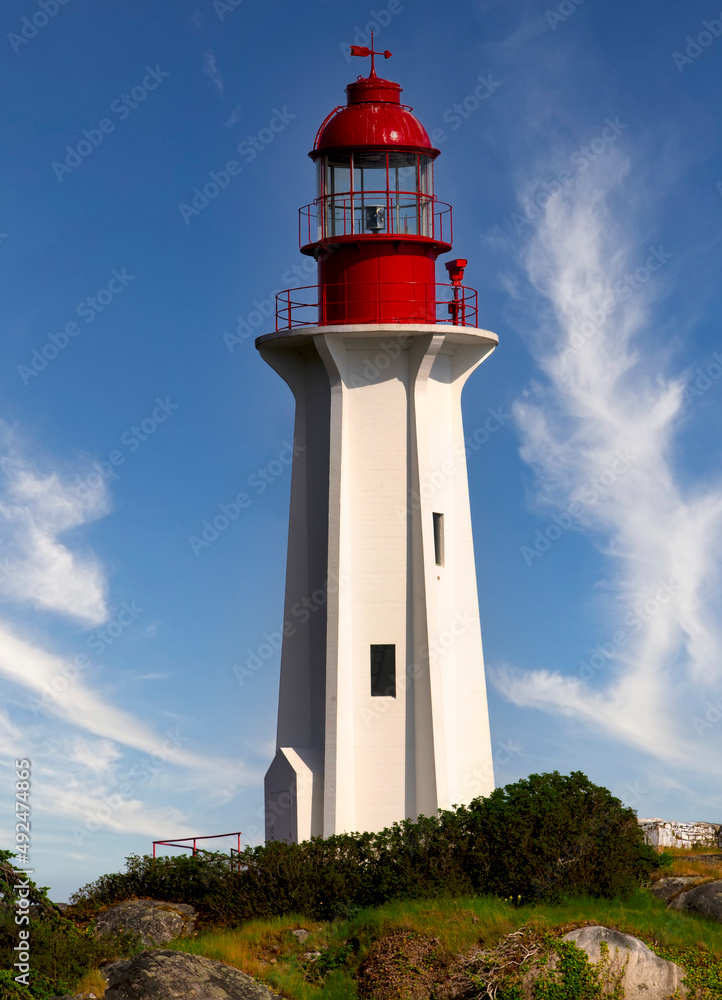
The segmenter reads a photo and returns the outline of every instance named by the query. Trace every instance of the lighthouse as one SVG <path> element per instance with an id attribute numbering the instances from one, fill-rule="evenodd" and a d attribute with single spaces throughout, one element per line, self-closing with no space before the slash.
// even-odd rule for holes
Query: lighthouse
<path id="1" fill-rule="evenodd" d="M 318 284 L 277 295 L 276 329 L 255 342 L 263 358 L 290 386 L 296 405 L 276 754 L 265 777 L 266 838 L 293 842 L 352 831 L 373 831 L 491 793 L 494 784 L 460 396 L 468 378 L 496 347 L 497 336 L 478 327 L 477 293 L 462 283 L 466 259 L 446 261 L 447 282 L 436 284 L 436 257 L 452 250 L 452 209 L 434 193 L 434 164 L 439 153 L 410 107 L 401 103 L 400 85 L 376 75 L 372 48 L 352 47 L 353 55 L 371 56 L 370 74 L 346 86 L 347 104 L 335 108 L 320 125 L 310 155 L 316 170 L 316 198 L 300 211 L 300 251 L 317 260 Z"/>

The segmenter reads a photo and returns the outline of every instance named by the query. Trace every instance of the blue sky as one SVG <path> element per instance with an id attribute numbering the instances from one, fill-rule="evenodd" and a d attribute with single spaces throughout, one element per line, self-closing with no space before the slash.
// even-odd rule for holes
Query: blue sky
<path id="1" fill-rule="evenodd" d="M 498 785 L 538 771 L 581 769 L 647 817 L 721 820 L 722 698 L 720 635 L 722 340 L 720 333 L 722 162 L 718 124 L 722 14 L 714 3 L 522 2 L 398 0 L 372 7 L 362 3 L 165 0 L 7 2 L 2 13 L 3 192 L 0 234 L 3 316 L 0 376 L 0 745 L 2 843 L 12 843 L 14 758 L 32 759 L 33 860 L 38 879 L 60 899 L 158 838 L 243 830 L 248 843 L 262 839 L 262 777 L 274 749 L 293 411 L 291 394 L 253 348 L 253 336 L 272 330 L 271 293 L 314 280 L 297 249 L 297 209 L 315 197 L 310 150 L 318 126 L 367 62 L 346 56 L 376 22 L 378 44 L 395 54 L 383 67 L 439 145 L 435 193 L 455 207 L 454 255 L 469 258 L 465 282 L 479 290 L 480 325 L 499 334 L 500 347 L 466 386 L 464 404 L 480 602 Z M 241 491 L 252 501 L 207 547 L 189 542 Z M 216 197 L 186 210 L 214 173 L 225 182 Z"/>

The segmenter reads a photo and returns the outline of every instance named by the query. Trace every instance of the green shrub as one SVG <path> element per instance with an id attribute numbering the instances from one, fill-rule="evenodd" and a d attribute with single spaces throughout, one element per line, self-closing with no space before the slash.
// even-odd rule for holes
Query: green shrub
<path id="1" fill-rule="evenodd" d="M 554 773 L 535 775 L 494 791 L 488 798 L 474 800 L 465 810 L 467 826 L 478 839 L 470 848 L 468 857 L 477 890 L 526 901 L 559 899 L 563 896 L 584 894 L 610 898 L 628 895 L 660 865 L 654 849 L 646 845 L 634 811 L 626 807 L 605 788 L 595 785 L 580 771 L 566 776 Z"/>
<path id="2" fill-rule="evenodd" d="M 47 896 L 47 888 L 38 887 L 10 862 L 15 855 L 8 851 L 0 850 L 0 967 L 0 1000 L 45 1000 L 59 994 L 72 993 L 79 980 L 101 962 L 123 957 L 132 951 L 128 938 L 106 938 L 97 940 L 89 933 L 81 931 L 70 921 L 64 918 Z M 31 905 L 28 909 L 30 920 L 21 925 L 28 933 L 30 957 L 29 986 L 16 982 L 14 964 L 17 959 L 16 946 L 19 942 L 19 927 L 15 920 L 18 882 L 30 881 L 28 898 Z"/>
<path id="3" fill-rule="evenodd" d="M 27 989 L 16 982 L 11 971 L 4 969 L 0 969 L 0 1000 L 27 1000 L 31 995 Z"/>
<path id="4" fill-rule="evenodd" d="M 230 926 L 251 919 L 299 911 L 317 919 L 332 919 L 360 907 L 377 906 L 387 901 L 487 893 L 522 901 L 559 899 L 562 895 L 616 896 L 630 893 L 659 865 L 656 853 L 646 846 L 634 812 L 578 771 L 567 777 L 555 773 L 531 777 L 497 790 L 487 798 L 441 812 L 438 816 L 406 820 L 377 833 L 347 834 L 295 844 L 276 842 L 245 850 L 233 865 L 227 855 L 214 852 L 155 859 L 130 855 L 124 873 L 103 876 L 71 896 L 76 916 L 86 916 L 103 906 L 133 896 L 194 904 L 209 921 Z"/>
<path id="5" fill-rule="evenodd" d="M 17 889 L 20 884 L 29 891 L 23 893 L 28 900 L 36 909 L 44 913 L 59 913 L 57 908 L 47 897 L 47 887 L 38 887 L 33 880 L 28 878 L 25 871 L 14 866 L 11 859 L 19 856 L 8 850 L 0 849 L 0 903 L 7 907 L 12 907 L 17 903 L 19 896 Z"/>
<path id="6" fill-rule="evenodd" d="M 102 876 L 70 896 L 73 905 L 71 915 L 78 919 L 89 919 L 103 906 L 134 897 L 159 899 L 174 902 L 184 902 L 205 910 L 212 897 L 227 892 L 227 883 L 232 873 L 228 856 L 217 852 L 200 852 L 195 856 L 159 857 L 131 855 L 126 859 L 126 871 Z"/>
<path id="7" fill-rule="evenodd" d="M 70 921 L 59 918 L 55 920 L 33 920 L 25 927 L 29 932 L 30 956 L 29 988 L 17 985 L 11 972 L 7 978 L 9 982 L 0 981 L 0 999 L 20 997 L 41 1000 L 58 995 L 74 992 L 77 984 L 89 970 L 97 967 L 101 962 L 123 957 L 130 953 L 128 940 L 107 937 L 96 940 L 89 932 L 80 931 Z M 12 970 L 16 955 L 13 950 L 18 941 L 17 930 L 12 913 L 0 913 L 0 968 Z"/>

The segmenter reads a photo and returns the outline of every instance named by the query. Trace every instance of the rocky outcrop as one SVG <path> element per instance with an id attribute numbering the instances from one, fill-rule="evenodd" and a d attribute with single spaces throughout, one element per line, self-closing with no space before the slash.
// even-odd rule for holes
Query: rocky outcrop
<path id="1" fill-rule="evenodd" d="M 685 823 L 655 818 L 651 819 L 638 819 L 647 843 L 659 849 L 670 847 L 685 848 L 690 848 L 698 846 L 722 846 L 722 825 L 705 822 L 697 822 Z"/>
<path id="2" fill-rule="evenodd" d="M 570 941 L 586 953 L 590 961 L 595 964 L 602 962 L 602 975 L 611 981 L 622 981 L 625 998 L 643 997 L 647 1000 L 666 1000 L 678 990 L 681 998 L 688 994 L 682 983 L 685 973 L 680 967 L 657 956 L 639 939 L 602 926 L 581 927 L 565 935 L 562 940 Z"/>
<path id="3" fill-rule="evenodd" d="M 194 933 L 197 916 L 196 910 L 190 905 L 147 899 L 131 899 L 119 903 L 100 913 L 92 924 L 95 936 L 128 933 L 136 934 L 143 945 L 163 945 L 177 937 L 188 936 Z"/>
<path id="4" fill-rule="evenodd" d="M 205 1000 L 278 1000 L 278 996 L 240 970 L 200 956 L 165 950 L 143 952 L 131 960 L 114 963 L 103 969 L 109 981 L 104 1000 Z"/>
<path id="5" fill-rule="evenodd" d="M 664 902 L 668 903 L 680 894 L 692 888 L 701 880 L 699 876 L 672 876 L 659 879 L 653 883 L 650 890 L 653 895 Z"/>
<path id="6" fill-rule="evenodd" d="M 677 895 L 669 905 L 669 909 L 680 910 L 720 922 L 722 922 L 722 880 L 716 880 L 698 885 Z"/>

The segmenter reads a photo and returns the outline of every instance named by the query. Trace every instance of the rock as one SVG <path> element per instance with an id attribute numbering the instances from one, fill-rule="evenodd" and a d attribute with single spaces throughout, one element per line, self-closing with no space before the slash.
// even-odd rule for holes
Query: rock
<path id="1" fill-rule="evenodd" d="M 713 847 L 722 846 L 722 825 L 705 822 L 670 822 L 659 818 L 638 820 L 646 842 L 657 848 L 691 848 L 699 846 L 709 846 Z"/>
<path id="2" fill-rule="evenodd" d="M 164 902 L 150 899 L 131 899 L 119 903 L 100 913 L 93 922 L 93 929 L 96 936 L 131 932 L 138 935 L 143 945 L 160 945 L 165 944 L 177 937 L 188 936 L 194 932 L 197 915 L 196 910 L 190 905 Z"/>
<path id="3" fill-rule="evenodd" d="M 722 879 L 698 885 L 674 898 L 669 905 L 669 909 L 681 910 L 711 919 L 722 922 Z"/>
<path id="4" fill-rule="evenodd" d="M 297 928 L 299 929 L 292 930 L 291 933 L 297 939 L 299 943 L 304 943 L 308 939 L 310 935 L 309 931 L 303 928 Z"/>
<path id="5" fill-rule="evenodd" d="M 623 973 L 621 980 L 623 984 L 625 998 L 642 997 L 646 1000 L 667 1000 L 678 989 L 680 997 L 687 997 L 686 988 L 681 984 L 686 972 L 674 963 L 658 957 L 638 938 L 601 926 L 579 928 L 565 935 L 563 940 L 573 942 L 588 955 L 590 961 L 596 964 L 602 957 L 602 941 L 608 945 L 611 972 Z"/>
<path id="6" fill-rule="evenodd" d="M 674 877 L 664 877 L 654 882 L 651 887 L 652 894 L 657 898 L 668 903 L 681 892 L 689 889 L 701 880 L 699 876 L 676 876 Z"/>
<path id="7" fill-rule="evenodd" d="M 104 969 L 109 981 L 104 1000 L 205 1000 L 278 1000 L 278 996 L 238 969 L 200 956 L 166 950 L 144 951 L 130 960 L 113 963 Z"/>
<path id="8" fill-rule="evenodd" d="M 315 961 L 321 956 L 321 952 L 317 951 L 313 951 L 311 952 L 307 952 L 303 954 L 303 958 L 308 961 Z"/>

